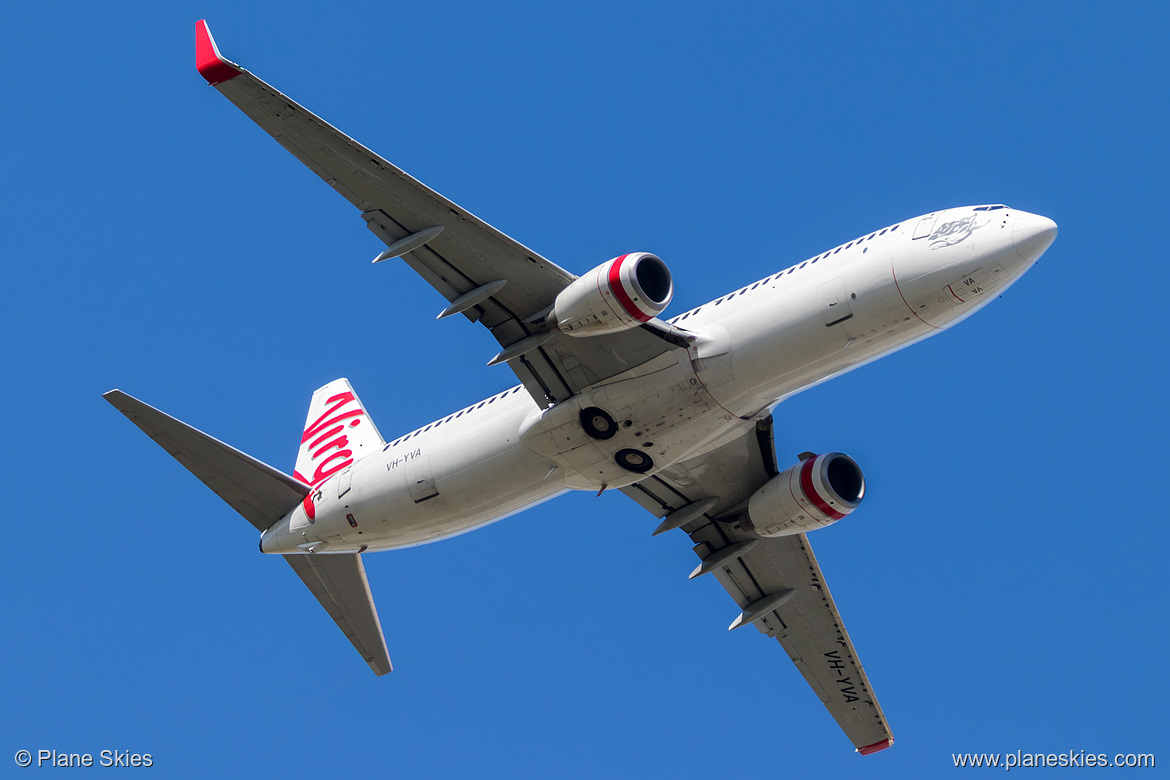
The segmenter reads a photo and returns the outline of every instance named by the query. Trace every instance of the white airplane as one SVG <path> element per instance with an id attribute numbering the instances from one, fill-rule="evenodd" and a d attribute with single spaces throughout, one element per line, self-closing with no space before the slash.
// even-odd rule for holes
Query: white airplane
<path id="1" fill-rule="evenodd" d="M 866 492 L 862 470 L 847 454 L 803 452 L 795 465 L 778 464 L 773 443 L 773 409 L 789 396 L 948 328 L 983 307 L 1022 275 L 1053 242 L 1058 227 L 1047 218 L 996 204 L 946 209 L 876 230 L 666 321 L 658 319 L 673 297 L 672 277 L 662 259 L 643 251 L 622 255 L 576 277 L 471 215 L 220 55 L 204 21 L 197 22 L 197 68 L 206 80 L 352 204 L 386 248 L 374 262 L 400 256 L 448 301 L 438 318 L 459 314 L 488 328 L 503 348 L 488 364 L 507 363 L 521 384 L 386 443 L 345 378 L 321 387 L 312 398 L 293 475 L 285 474 L 115 389 L 104 395 L 109 401 L 257 528 L 261 552 L 283 555 L 378 676 L 392 669 L 360 554 L 417 545 L 468 532 L 571 490 L 617 489 L 661 519 L 654 534 L 680 528 L 691 537 L 700 562 L 690 577 L 712 574 L 742 609 L 729 628 L 752 625 L 779 643 L 860 753 L 873 753 L 893 744 L 889 728 L 805 535 L 855 511 Z"/>

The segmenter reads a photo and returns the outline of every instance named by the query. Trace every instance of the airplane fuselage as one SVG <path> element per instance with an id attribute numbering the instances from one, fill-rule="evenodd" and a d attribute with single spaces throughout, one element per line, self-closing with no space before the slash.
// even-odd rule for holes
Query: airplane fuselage
<path id="1" fill-rule="evenodd" d="M 673 318 L 669 324 L 689 342 L 544 410 L 519 385 L 399 438 L 314 482 L 309 498 L 262 535 L 263 552 L 351 553 L 416 545 L 459 534 L 500 519 L 566 491 L 618 488 L 711 450 L 742 433 L 786 397 L 941 331 L 980 309 L 1022 275 L 1053 240 L 1056 225 L 1045 218 L 997 205 L 945 210 L 899 223 L 845 244 Z M 607 440 L 589 436 L 579 422 L 583 409 L 604 409 L 617 423 L 617 432 Z M 621 451 L 643 453 L 649 471 L 634 471 L 614 460 Z"/>
<path id="2" fill-rule="evenodd" d="M 271 466 L 116 388 L 102 396 L 261 532 L 260 549 L 283 557 L 377 676 L 393 670 L 361 553 L 423 544 L 474 529 L 571 490 L 619 490 L 660 520 L 653 532 L 685 531 L 699 562 L 689 577 L 713 576 L 740 609 L 728 629 L 751 625 L 780 644 L 860 755 L 868 755 L 892 746 L 893 735 L 811 548 L 807 533 L 837 522 L 858 508 L 866 490 L 860 465 L 842 452 L 801 452 L 794 464 L 778 464 L 772 435 L 774 407 L 792 395 L 943 330 L 980 309 L 1023 274 L 1055 239 L 1057 225 L 1047 218 L 993 204 L 943 210 L 889 226 L 818 255 L 663 322 L 675 289 L 664 261 L 647 251 L 619 255 L 577 277 L 464 210 L 221 55 L 204 21 L 196 23 L 196 66 L 209 83 L 350 203 L 385 247 L 373 262 L 399 258 L 447 302 L 438 318 L 459 314 L 487 329 L 502 349 L 487 365 L 506 363 L 522 384 L 386 442 L 346 378 L 335 378 L 312 393 L 292 475 Z"/>

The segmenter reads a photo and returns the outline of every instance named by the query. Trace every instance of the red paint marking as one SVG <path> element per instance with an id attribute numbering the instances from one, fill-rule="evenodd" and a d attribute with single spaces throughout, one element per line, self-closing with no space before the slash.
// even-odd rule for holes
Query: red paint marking
<path id="1" fill-rule="evenodd" d="M 205 20 L 199 20 L 196 24 L 197 33 L 196 62 L 198 72 L 213 86 L 227 81 L 240 75 L 242 71 L 220 57 Z"/>
<path id="2" fill-rule="evenodd" d="M 307 517 L 311 520 L 315 519 L 315 505 L 312 499 L 312 488 L 309 480 L 298 472 L 294 471 L 294 477 L 306 485 L 310 487 L 310 491 L 305 496 L 302 502 L 302 505 Z"/>
<path id="3" fill-rule="evenodd" d="M 857 748 L 858 753 L 862 755 L 869 755 L 892 746 L 893 742 L 892 738 L 886 738 L 886 739 L 873 743 L 873 744 Z"/>
<path id="4" fill-rule="evenodd" d="M 307 445 L 311 461 L 316 461 L 330 449 L 337 450 L 317 464 L 311 480 L 297 472 L 293 473 L 297 479 L 313 488 L 325 480 L 344 469 L 353 463 L 352 451 L 344 448 L 349 446 L 348 437 L 343 433 L 345 420 L 355 418 L 348 423 L 350 427 L 356 426 L 365 412 L 361 407 L 347 411 L 342 411 L 346 405 L 357 400 L 352 392 L 343 392 L 328 398 L 325 411 L 304 430 L 301 443 L 303 448 Z M 311 491 L 302 502 L 305 511 L 310 520 L 315 519 L 315 508 Z"/>
<path id="5" fill-rule="evenodd" d="M 348 450 L 341 450 L 331 455 L 319 464 L 314 474 L 313 484 L 315 485 L 344 469 L 352 463 L 352 451 Z M 339 459 L 343 461 L 327 469 L 326 464 Z"/>
<path id="6" fill-rule="evenodd" d="M 917 318 L 925 324 L 934 329 L 939 329 L 938 327 L 932 325 L 917 314 L 905 298 L 901 290 L 896 277 L 896 273 L 892 269 L 892 273 L 895 284 L 901 298 L 908 309 Z"/>
<path id="7" fill-rule="evenodd" d="M 800 476 L 800 482 L 802 490 L 808 499 L 823 513 L 831 518 L 839 520 L 846 515 L 834 509 L 817 493 L 812 477 L 812 467 L 817 457 L 806 459 L 802 465 Z"/>
<path id="8" fill-rule="evenodd" d="M 613 296 L 606 294 L 606 290 L 608 277 L 603 278 L 601 274 L 598 274 L 596 279 L 597 289 L 601 299 L 619 321 L 622 319 L 619 311 L 614 308 L 613 301 L 611 300 Z M 622 256 L 619 260 L 626 256 Z"/>
<path id="9" fill-rule="evenodd" d="M 311 453 L 311 459 L 316 460 L 322 456 L 327 450 L 332 449 L 343 450 L 349 446 L 349 441 L 347 436 L 343 434 L 326 443 L 316 450 Z"/>
<path id="10" fill-rule="evenodd" d="M 653 317 L 642 312 L 629 296 L 622 284 L 620 273 L 620 267 L 629 256 L 628 254 L 615 259 L 610 267 L 608 277 L 609 284 L 619 302 L 629 315 L 640 322 L 649 322 Z"/>
<path id="11" fill-rule="evenodd" d="M 343 426 L 337 425 L 322 434 L 309 444 L 309 449 L 311 450 L 317 447 L 322 441 L 343 431 Z"/>
<path id="12" fill-rule="evenodd" d="M 965 303 L 965 300 L 960 297 L 954 292 L 952 287 L 948 284 L 947 289 L 952 295 L 954 297 L 962 303 Z"/>
<path id="13" fill-rule="evenodd" d="M 330 397 L 325 403 L 334 405 L 326 409 L 317 420 L 306 428 L 302 437 L 302 444 L 317 436 L 326 427 L 337 423 L 347 418 L 361 415 L 365 412 L 360 406 L 356 409 L 339 415 L 335 417 L 329 417 L 337 412 L 348 403 L 355 400 L 353 392 L 346 392 Z"/>

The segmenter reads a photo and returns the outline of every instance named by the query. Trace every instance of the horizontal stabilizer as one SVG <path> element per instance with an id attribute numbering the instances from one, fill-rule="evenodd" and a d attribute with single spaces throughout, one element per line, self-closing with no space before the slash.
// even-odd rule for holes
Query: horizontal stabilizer
<path id="1" fill-rule="evenodd" d="M 102 396 L 260 531 L 265 530 L 299 504 L 309 492 L 309 486 L 118 390 L 111 390 Z"/>
<path id="2" fill-rule="evenodd" d="M 341 629 L 376 675 L 381 676 L 392 671 L 392 667 L 360 554 L 333 555 L 329 554 L 284 555 L 283 556 Z"/>

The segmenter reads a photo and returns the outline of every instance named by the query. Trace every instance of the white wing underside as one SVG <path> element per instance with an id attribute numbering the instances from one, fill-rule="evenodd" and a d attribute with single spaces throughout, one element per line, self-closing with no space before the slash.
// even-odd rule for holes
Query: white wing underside
<path id="1" fill-rule="evenodd" d="M 733 545 L 755 539 L 756 544 L 711 572 L 742 609 L 790 589 L 795 594 L 754 621 L 759 631 L 776 639 L 856 748 L 866 754 L 892 745 L 892 734 L 821 572 L 805 534 L 761 540 L 735 521 L 751 495 L 776 473 L 771 418 L 758 424 L 754 435 L 746 435 L 712 452 L 621 490 L 657 517 L 712 496 L 722 497 L 707 513 L 681 526 L 691 537 L 696 555 L 702 560 L 710 559 Z"/>
<path id="2" fill-rule="evenodd" d="M 217 67 L 234 74 L 214 86 L 260 127 L 358 209 L 369 227 L 389 248 L 412 236 L 434 235 L 426 243 L 403 254 L 404 261 L 450 303 L 502 281 L 490 296 L 460 313 L 486 326 L 502 347 L 512 346 L 535 334 L 559 292 L 577 277 L 464 210 L 243 69 L 220 58 Z M 541 407 L 565 400 L 582 389 L 645 362 L 670 349 L 689 344 L 685 335 L 657 319 L 634 329 L 584 340 L 556 333 L 538 347 L 506 361 Z"/>

